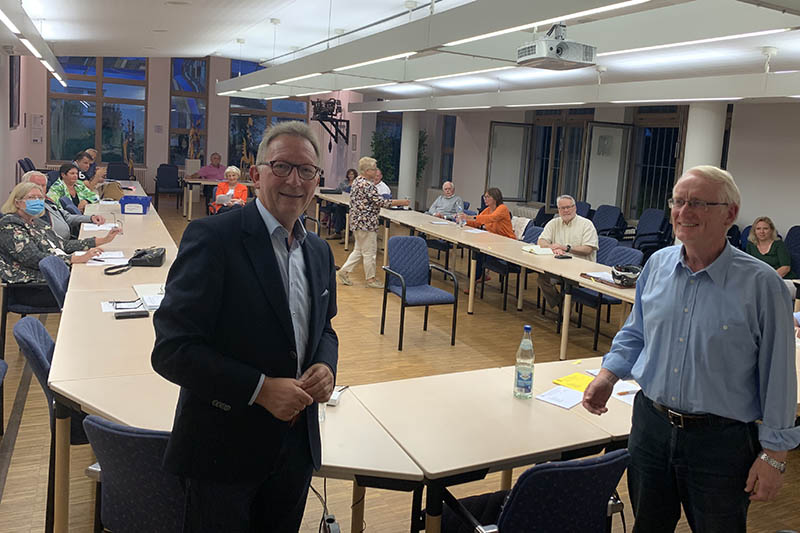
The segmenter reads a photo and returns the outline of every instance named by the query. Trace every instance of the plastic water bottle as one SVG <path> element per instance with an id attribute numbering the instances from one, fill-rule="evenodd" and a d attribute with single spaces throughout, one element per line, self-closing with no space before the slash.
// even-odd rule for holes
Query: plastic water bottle
<path id="1" fill-rule="evenodd" d="M 466 219 L 462 218 L 463 212 L 463 207 L 459 204 L 456 209 L 456 220 L 457 224 L 460 228 L 464 227 L 466 223 Z"/>
<path id="2" fill-rule="evenodd" d="M 516 355 L 516 360 L 514 384 L 514 394 L 515 398 L 528 399 L 532 398 L 532 390 L 535 356 L 531 336 L 531 325 L 525 325 L 522 339 Z"/>

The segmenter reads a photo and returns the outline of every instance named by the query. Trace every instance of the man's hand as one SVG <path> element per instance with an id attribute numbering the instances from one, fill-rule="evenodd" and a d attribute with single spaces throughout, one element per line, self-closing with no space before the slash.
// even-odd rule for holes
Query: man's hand
<path id="1" fill-rule="evenodd" d="M 263 407 L 278 419 L 287 422 L 291 420 L 315 400 L 301 388 L 301 381 L 290 378 L 272 378 L 266 377 L 263 383 L 255 402 Z"/>
<path id="2" fill-rule="evenodd" d="M 612 393 L 614 384 L 618 379 L 614 374 L 605 369 L 601 369 L 600 373 L 593 379 L 584 392 L 582 403 L 583 407 L 592 414 L 600 415 L 608 411 L 606 404 Z"/>
<path id="3" fill-rule="evenodd" d="M 323 403 L 329 400 L 334 388 L 334 377 L 330 368 L 325 363 L 316 363 L 307 369 L 299 379 L 302 389 L 313 398 L 315 402 Z"/>
<path id="4" fill-rule="evenodd" d="M 92 215 L 91 218 L 92 223 L 99 225 L 101 225 L 105 223 L 105 217 L 101 215 Z"/>
<path id="5" fill-rule="evenodd" d="M 751 468 L 750 468 L 744 491 L 750 493 L 750 501 L 768 501 L 776 498 L 783 483 L 783 476 L 778 470 L 759 458 L 756 458 Z M 780 452 L 765 449 L 763 451 L 772 458 L 782 462 L 786 461 L 786 452 Z"/>
<path id="6" fill-rule="evenodd" d="M 566 253 L 566 246 L 556 243 L 554 243 L 550 245 L 550 247 L 553 251 L 555 255 L 560 255 Z"/>
<path id="7" fill-rule="evenodd" d="M 438 218 L 444 218 L 444 217 L 441 212 L 437 212 L 432 215 Z"/>

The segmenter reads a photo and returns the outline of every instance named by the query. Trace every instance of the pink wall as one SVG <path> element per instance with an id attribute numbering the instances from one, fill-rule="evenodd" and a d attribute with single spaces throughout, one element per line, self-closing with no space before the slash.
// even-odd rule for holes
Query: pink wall
<path id="1" fill-rule="evenodd" d="M 228 161 L 229 108 L 229 96 L 217 96 L 215 92 L 216 80 L 230 79 L 231 59 L 212 56 L 209 62 L 209 77 L 207 118 L 208 122 L 207 127 L 208 134 L 207 145 L 207 155 L 217 152 L 221 154 L 223 165 Z"/>
<path id="2" fill-rule="evenodd" d="M 335 187 L 340 181 L 344 180 L 345 174 L 348 168 L 356 168 L 358 160 L 362 156 L 360 152 L 362 128 L 361 114 L 348 113 L 347 109 L 350 102 L 361 102 L 363 98 L 361 94 L 353 91 L 338 91 L 310 97 L 312 99 L 321 99 L 336 98 L 341 100 L 343 112 L 341 118 L 350 120 L 350 144 L 345 144 L 339 136 L 339 143 L 332 143 L 330 152 L 327 147 L 332 138 L 319 122 L 315 121 L 309 123 L 317 134 L 322 150 L 322 161 L 321 165 L 324 171 L 326 187 Z M 352 142 L 352 135 L 358 136 L 355 146 Z M 309 108 L 309 117 L 312 112 Z"/>
<path id="3" fill-rule="evenodd" d="M 171 67 L 169 58 L 150 58 L 148 70 L 146 156 L 147 177 L 143 185 L 148 192 L 154 192 L 154 180 L 157 168 L 160 164 L 169 162 L 169 131 Z"/>

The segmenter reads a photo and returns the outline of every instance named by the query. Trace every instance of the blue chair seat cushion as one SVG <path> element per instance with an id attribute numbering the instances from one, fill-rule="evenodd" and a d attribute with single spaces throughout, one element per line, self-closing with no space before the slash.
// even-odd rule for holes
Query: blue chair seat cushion
<path id="1" fill-rule="evenodd" d="M 598 292 L 593 290 L 580 287 L 575 287 L 572 292 L 574 301 L 580 303 L 594 307 L 598 300 Z M 615 305 L 623 303 L 619 299 L 605 295 L 602 295 L 602 305 Z"/>
<path id="2" fill-rule="evenodd" d="M 406 294 L 406 305 L 410 306 L 427 305 L 452 304 L 456 300 L 453 294 L 438 288 L 426 285 L 421 286 L 407 287 Z M 400 297 L 403 293 L 400 285 L 389 284 L 388 290 Z"/>

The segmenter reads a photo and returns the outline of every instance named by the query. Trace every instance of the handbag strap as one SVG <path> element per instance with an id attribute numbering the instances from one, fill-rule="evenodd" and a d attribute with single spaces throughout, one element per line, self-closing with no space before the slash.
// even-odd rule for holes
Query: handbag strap
<path id="1" fill-rule="evenodd" d="M 131 269 L 133 265 L 127 263 L 125 264 L 109 266 L 104 268 L 104 274 L 109 275 L 117 275 L 125 272 Z"/>

